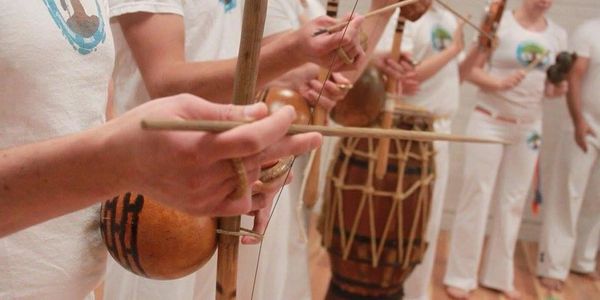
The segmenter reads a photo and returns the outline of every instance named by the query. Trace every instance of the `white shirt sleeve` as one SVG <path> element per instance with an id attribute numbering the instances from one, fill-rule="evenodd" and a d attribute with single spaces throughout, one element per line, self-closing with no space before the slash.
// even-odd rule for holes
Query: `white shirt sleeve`
<path id="1" fill-rule="evenodd" d="M 184 7 L 183 8 L 185 0 L 109 0 L 110 8 L 110 18 L 130 13 L 140 12 L 157 13 L 169 13 L 183 15 Z"/>
<path id="2" fill-rule="evenodd" d="M 571 39 L 570 48 L 573 51 L 577 53 L 577 55 L 584 57 L 590 57 L 591 53 L 592 45 L 592 41 L 595 37 L 595 33 L 590 23 L 586 23 L 581 26 L 577 28 Z"/>
<path id="3" fill-rule="evenodd" d="M 299 17 L 302 12 L 302 7 L 298 1 L 292 2 L 289 0 L 270 0 L 268 4 L 265 28 L 263 35 L 266 37 L 281 32 L 295 29 L 299 27 Z"/>

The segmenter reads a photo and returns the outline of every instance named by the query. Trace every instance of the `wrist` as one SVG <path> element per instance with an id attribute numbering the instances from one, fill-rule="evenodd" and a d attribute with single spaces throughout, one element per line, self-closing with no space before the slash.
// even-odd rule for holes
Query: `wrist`
<path id="1" fill-rule="evenodd" d="M 124 137 L 119 136 L 117 128 L 108 124 L 87 132 L 85 139 L 88 145 L 88 151 L 90 156 L 95 162 L 95 168 L 94 173 L 96 178 L 98 178 L 98 184 L 102 186 L 100 190 L 101 194 L 110 197 L 117 195 L 124 192 L 134 190 L 135 186 L 133 179 L 135 179 L 135 167 L 131 164 L 136 160 L 129 155 L 133 152 L 131 148 L 124 146 L 122 142 L 118 142 Z"/>

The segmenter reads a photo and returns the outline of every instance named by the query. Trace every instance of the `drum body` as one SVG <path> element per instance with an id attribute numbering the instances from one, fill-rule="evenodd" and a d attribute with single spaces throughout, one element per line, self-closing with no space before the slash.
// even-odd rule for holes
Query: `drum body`
<path id="1" fill-rule="evenodd" d="M 176 279 L 192 273 L 204 265 L 212 256 L 216 249 L 216 220 L 206 217 L 194 217 L 162 205 L 141 195 L 127 193 L 102 204 L 101 213 L 101 230 L 103 239 L 110 254 L 121 266 L 138 275 L 154 279 Z"/>
<path id="2" fill-rule="evenodd" d="M 434 177 L 434 151 L 432 142 L 425 142 L 393 139 L 390 144 L 390 155 L 386 176 L 381 180 L 377 180 L 375 174 L 377 139 L 353 138 L 343 138 L 337 145 L 336 153 L 328 171 L 324 210 L 320 226 L 324 245 L 328 249 L 333 273 L 327 299 L 399 299 L 402 294 L 402 286 L 404 281 L 417 264 L 421 261 L 427 246 L 424 238 L 429 215 Z M 409 130 L 432 131 L 433 117 L 426 112 L 404 108 L 395 112 L 394 121 L 396 128 Z"/>

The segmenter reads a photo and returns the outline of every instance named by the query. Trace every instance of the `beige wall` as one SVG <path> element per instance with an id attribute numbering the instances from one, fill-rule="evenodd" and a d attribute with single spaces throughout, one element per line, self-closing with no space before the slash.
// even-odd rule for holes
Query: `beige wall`
<path id="1" fill-rule="evenodd" d="M 587 19 L 600 16 L 600 0 L 555 0 L 553 8 L 549 12 L 549 17 L 562 26 L 570 33 L 580 24 Z M 556 121 L 568 118 L 564 99 L 547 101 L 544 108 L 544 138 L 543 155 L 540 165 L 543 171 L 551 159 L 553 146 L 555 142 L 558 125 Z M 454 209 L 460 190 L 462 176 L 463 144 L 452 144 L 451 149 L 450 179 L 444 211 L 443 228 L 449 228 L 454 217 Z M 474 96 L 475 88 L 469 84 L 464 84 L 461 91 L 461 106 L 454 120 L 453 129 L 455 133 L 463 133 L 475 101 Z M 450 3 L 459 11 L 472 16 L 474 21 L 478 23 L 483 11 L 485 0 L 445 0 Z M 532 240 L 537 239 L 539 227 L 539 216 L 533 216 L 530 209 L 531 204 L 528 199 L 525 216 L 521 232 L 521 238 Z M 351 0 L 341 0 L 341 12 L 348 12 L 355 1 Z M 364 13 L 368 8 L 370 1 L 360 0 L 358 10 Z M 464 30 L 469 42 L 476 33 L 468 27 Z M 520 4 L 520 0 L 507 1 L 510 8 Z"/>

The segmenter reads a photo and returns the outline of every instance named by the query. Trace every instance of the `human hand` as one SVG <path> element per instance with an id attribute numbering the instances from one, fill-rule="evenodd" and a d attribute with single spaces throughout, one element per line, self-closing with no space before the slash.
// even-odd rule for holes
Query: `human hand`
<path id="1" fill-rule="evenodd" d="M 457 26 L 453 34 L 453 38 L 452 43 L 450 46 L 455 53 L 455 55 L 458 55 L 463 50 L 465 46 L 464 39 L 464 31 L 465 21 L 460 19 L 459 18 L 457 25 Z"/>
<path id="2" fill-rule="evenodd" d="M 301 95 L 313 106 L 317 105 L 323 107 L 326 111 L 330 111 L 339 101 L 343 100 L 348 92 L 352 82 L 340 73 L 333 72 L 328 80 L 324 83 L 314 77 L 309 80 L 304 82 L 298 89 Z"/>
<path id="3" fill-rule="evenodd" d="M 568 82 L 565 80 L 557 84 L 554 84 L 548 81 L 545 81 L 545 86 L 544 93 L 546 97 L 551 98 L 555 98 L 563 96 L 568 92 Z"/>
<path id="4" fill-rule="evenodd" d="M 364 21 L 364 17 L 354 14 L 349 24 L 343 30 L 329 34 L 321 34 L 314 37 L 314 33 L 324 28 L 327 28 L 338 23 L 338 20 L 325 16 L 314 19 L 307 23 L 301 28 L 295 32 L 297 49 L 300 49 L 295 54 L 300 55 L 299 59 L 307 60 L 319 65 L 324 68 L 335 70 L 335 71 L 355 69 L 365 57 L 365 50 L 361 47 L 360 27 Z M 351 15 L 347 15 L 343 20 L 350 20 Z"/>
<path id="5" fill-rule="evenodd" d="M 112 152 L 111 159 L 117 177 L 122 178 L 119 192 L 135 191 L 193 215 L 222 216 L 237 215 L 264 208 L 269 202 L 251 196 L 250 186 L 244 190 L 243 196 L 236 199 L 233 195 L 237 194 L 239 183 L 237 172 L 232 163 L 232 159 L 237 158 L 241 160 L 249 183 L 257 181 L 262 164 L 282 158 L 307 152 L 320 144 L 321 136 L 316 133 L 286 136 L 287 130 L 296 116 L 293 108 L 287 106 L 267 117 L 267 107 L 262 103 L 245 106 L 223 105 L 211 103 L 191 95 L 179 95 L 149 102 L 106 124 L 104 134 L 107 145 Z M 166 131 L 143 131 L 140 126 L 141 119 L 222 120 L 259 120 L 221 133 Z"/>
<path id="6" fill-rule="evenodd" d="M 248 215 L 253 216 L 254 220 L 252 232 L 264 235 L 273 207 L 273 203 L 275 198 L 281 190 L 282 186 L 289 184 L 293 178 L 293 173 L 290 171 L 284 174 L 273 181 L 266 183 L 259 181 L 255 182 L 252 187 L 252 193 L 253 201 L 261 201 L 264 203 L 264 207 L 258 210 L 251 211 Z M 241 240 L 242 244 L 256 244 L 260 242 L 260 239 L 252 236 L 243 236 Z"/>
<path id="7" fill-rule="evenodd" d="M 594 136 L 595 137 L 596 135 L 592 128 L 589 125 L 582 117 L 575 125 L 575 135 L 574 137 L 577 144 L 582 150 L 583 152 L 587 152 L 587 144 L 586 139 L 588 135 Z"/>
<path id="8" fill-rule="evenodd" d="M 513 88 L 519 84 L 525 78 L 526 74 L 527 73 L 523 70 L 519 70 L 514 72 L 510 75 L 502 79 L 498 82 L 498 85 L 497 90 L 508 90 Z"/>

